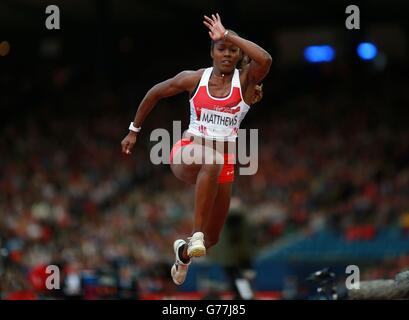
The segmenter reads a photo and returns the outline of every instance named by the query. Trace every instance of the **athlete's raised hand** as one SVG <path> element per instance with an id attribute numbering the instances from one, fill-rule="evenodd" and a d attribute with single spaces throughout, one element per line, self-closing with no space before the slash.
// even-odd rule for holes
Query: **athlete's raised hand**
<path id="1" fill-rule="evenodd" d="M 127 136 L 122 140 L 121 144 L 122 152 L 128 155 L 132 153 L 131 152 L 136 142 L 137 136 L 138 135 L 134 132 L 129 132 Z"/>
<path id="2" fill-rule="evenodd" d="M 205 15 L 204 18 L 205 19 L 203 22 L 208 29 L 210 30 L 209 33 L 210 36 L 213 41 L 217 41 L 222 39 L 224 38 L 224 34 L 226 30 L 222 24 L 221 19 L 218 13 L 216 13 L 216 17 L 213 13 L 211 18 L 210 18 Z"/>

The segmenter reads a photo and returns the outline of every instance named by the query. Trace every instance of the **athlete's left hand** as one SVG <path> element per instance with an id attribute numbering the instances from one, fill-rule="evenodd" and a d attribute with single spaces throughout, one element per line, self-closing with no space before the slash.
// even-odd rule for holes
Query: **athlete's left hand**
<path id="1" fill-rule="evenodd" d="M 226 30 L 222 24 L 221 19 L 218 13 L 216 13 L 216 17 L 213 13 L 212 18 L 206 17 L 208 16 L 204 15 L 205 21 L 202 22 L 210 29 L 209 34 L 212 40 L 214 41 L 218 41 L 223 39 L 224 38 L 224 34 Z"/>
<path id="2" fill-rule="evenodd" d="M 263 97 L 263 88 L 262 90 L 263 84 L 258 85 L 257 83 L 254 88 L 254 90 L 251 104 L 255 104 L 259 102 Z"/>

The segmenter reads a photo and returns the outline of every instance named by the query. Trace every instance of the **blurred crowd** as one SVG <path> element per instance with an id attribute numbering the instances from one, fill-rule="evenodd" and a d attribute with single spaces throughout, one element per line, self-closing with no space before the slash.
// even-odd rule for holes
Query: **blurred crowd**
<path id="1" fill-rule="evenodd" d="M 275 238 L 302 226 L 311 232 L 327 228 L 344 233 L 348 240 L 371 239 L 376 235 L 376 230 L 385 226 L 398 226 L 404 234 L 409 228 L 409 131 L 405 123 L 407 112 L 401 110 L 409 104 L 409 96 L 405 88 L 408 83 L 397 81 L 390 83 L 383 82 L 375 92 L 370 82 L 354 90 L 348 85 L 339 84 L 321 89 L 289 99 L 283 103 L 284 113 L 272 116 L 261 132 L 260 171 L 254 176 L 242 179 L 243 186 L 250 181 L 251 187 L 241 197 L 248 203 L 256 204 L 249 216 L 252 222 L 264 227 L 265 232 L 260 234 L 260 242 L 266 244 Z"/>
<path id="2" fill-rule="evenodd" d="M 172 120 L 186 118 L 188 105 L 186 99 L 164 101 L 156 107 L 164 112 L 150 115 L 131 157 L 120 154 L 120 143 L 135 112 L 138 100 L 129 105 L 128 93 L 84 81 L 79 84 L 70 83 L 71 69 L 64 67 L 53 71 L 47 82 L 41 83 L 27 77 L 1 100 L 17 110 L 0 131 L 0 298 L 138 298 L 145 293 L 156 292 L 171 293 L 176 290 L 168 276 L 173 257 L 172 244 L 175 238 L 190 235 L 193 215 L 193 187 L 176 180 L 167 165 L 153 165 L 149 158 L 150 147 L 149 134 L 151 129 L 164 126 L 170 128 Z M 409 130 L 404 119 L 409 103 L 408 80 L 396 73 L 380 79 L 370 77 L 349 82 L 324 79 L 303 90 L 287 90 L 276 96 L 267 92 L 275 84 L 273 78 L 264 85 L 265 99 L 252 107 L 250 120 L 243 122 L 244 128 L 259 128 L 259 171 L 253 176 L 237 176 L 234 187 L 234 203 L 241 203 L 253 232 L 254 247 L 261 250 L 289 234 L 296 232 L 310 233 L 325 228 L 332 228 L 352 241 L 369 240 L 383 227 L 397 227 L 403 234 L 409 231 Z M 46 266 L 51 264 L 59 266 L 62 280 L 60 290 L 45 290 Z M 13 81 L 2 75 L 2 85 Z M 172 110 L 173 104 L 179 104 L 177 115 Z"/>

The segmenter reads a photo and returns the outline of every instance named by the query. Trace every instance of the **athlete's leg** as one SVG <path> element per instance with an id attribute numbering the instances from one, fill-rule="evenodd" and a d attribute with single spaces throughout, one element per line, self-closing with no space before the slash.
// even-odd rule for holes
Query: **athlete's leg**
<path id="1" fill-rule="evenodd" d="M 201 161 L 199 159 L 190 164 L 183 163 L 183 156 L 186 155 L 186 151 L 192 150 L 196 146 L 188 145 L 181 148 L 175 152 L 173 159 L 170 164 L 170 167 L 174 175 L 180 180 L 188 184 L 195 184 L 196 182 L 197 176 L 202 166 Z M 200 148 L 197 145 L 196 148 Z"/>
<path id="2" fill-rule="evenodd" d="M 207 249 L 215 245 L 218 241 L 228 214 L 230 205 L 231 194 L 232 190 L 232 182 L 228 183 L 218 184 L 218 190 L 214 204 L 213 208 L 206 217 L 204 223 L 205 245 Z"/>
<path id="3" fill-rule="evenodd" d="M 213 207 L 218 190 L 218 178 L 222 169 L 224 161 L 224 157 L 213 149 L 208 147 L 192 143 L 181 148 L 174 154 L 174 160 L 181 158 L 182 162 L 172 161 L 171 168 L 176 177 L 188 183 L 195 183 L 195 200 L 193 233 L 198 231 L 203 232 L 205 227 L 203 223 Z M 187 246 L 184 246 L 181 258 L 187 262 L 189 258 L 187 252 Z M 186 159 L 193 159 L 193 161 L 186 161 Z M 177 152 L 181 152 L 180 156 Z"/>

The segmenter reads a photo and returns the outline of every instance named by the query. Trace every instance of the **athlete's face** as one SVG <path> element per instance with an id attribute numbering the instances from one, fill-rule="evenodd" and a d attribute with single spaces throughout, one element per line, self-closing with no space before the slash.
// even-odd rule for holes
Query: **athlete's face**
<path id="1" fill-rule="evenodd" d="M 228 41 L 221 40 L 216 42 L 211 53 L 213 59 L 213 63 L 214 67 L 218 69 L 223 73 L 231 73 L 234 69 L 241 58 L 241 50 L 230 42 Z"/>

